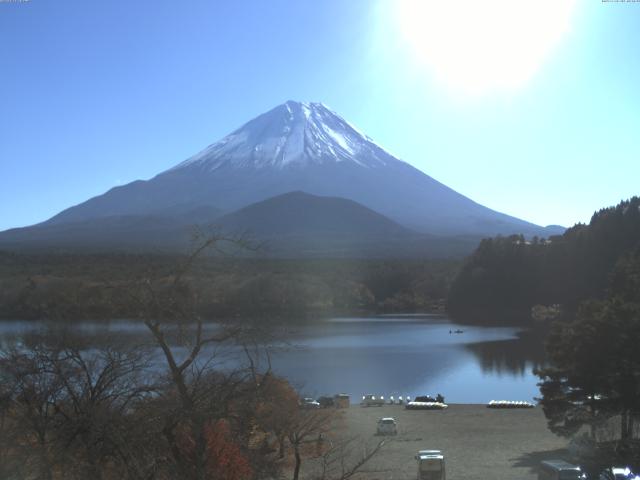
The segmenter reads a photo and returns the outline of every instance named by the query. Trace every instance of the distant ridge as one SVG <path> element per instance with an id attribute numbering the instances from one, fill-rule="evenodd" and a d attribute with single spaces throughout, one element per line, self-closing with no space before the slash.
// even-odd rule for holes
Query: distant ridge
<path id="1" fill-rule="evenodd" d="M 322 197 L 312 195 L 299 191 L 279 195 L 251 205 L 220 218 L 217 222 L 228 230 L 237 230 L 246 229 L 260 236 L 313 235 L 339 235 L 344 237 L 381 238 L 415 236 L 416 233 L 353 201 L 335 197 Z"/>
<path id="2" fill-rule="evenodd" d="M 416 233 L 353 201 L 334 197 L 320 197 L 301 192 L 291 192 L 250 205 L 230 214 L 201 221 L 199 209 L 195 211 L 196 216 L 170 217 L 143 215 L 110 216 L 81 221 L 55 224 L 43 224 L 27 228 L 10 230 L 0 234 L 0 248 L 22 251 L 89 252 L 141 252 L 164 253 L 189 250 L 196 225 L 203 232 L 210 231 L 243 238 L 260 247 L 257 252 L 243 252 L 252 256 L 299 258 L 309 257 L 354 258 L 407 258 L 411 257 L 432 258 L 459 257 L 470 253 L 480 240 L 476 237 L 449 238 Z"/>
<path id="3" fill-rule="evenodd" d="M 21 237 L 20 242 L 45 247 L 54 231 L 59 242 L 76 243 L 82 238 L 93 242 L 94 234 L 77 230 L 83 223 L 89 228 L 105 228 L 103 219 L 110 218 L 109 228 L 126 231 L 125 224 L 133 218 L 145 218 L 142 223 L 155 222 L 170 224 L 200 223 L 289 192 L 305 192 L 310 195 L 339 198 L 356 202 L 408 231 L 451 237 L 478 237 L 515 234 L 546 236 L 563 233 L 562 227 L 542 227 L 489 209 L 456 192 L 382 149 L 369 138 L 323 104 L 289 101 L 257 117 L 197 154 L 148 180 L 138 180 L 111 190 L 65 210 L 37 226 L 0 233 L 0 247 Z M 254 214 L 253 229 L 268 228 Z M 76 238 L 64 240 L 65 231 Z M 309 220 L 297 212 L 298 221 Z M 162 243 L 156 236 L 149 241 Z"/>

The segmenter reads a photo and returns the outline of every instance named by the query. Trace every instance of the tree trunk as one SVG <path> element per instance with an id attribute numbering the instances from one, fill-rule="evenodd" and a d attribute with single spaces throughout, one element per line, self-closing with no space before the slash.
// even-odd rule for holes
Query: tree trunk
<path id="1" fill-rule="evenodd" d="M 47 480 L 53 480 L 52 468 L 47 447 L 46 442 L 45 434 L 43 433 L 38 435 L 39 439 L 39 445 L 41 460 L 41 471 L 40 475 L 42 479 Z"/>
<path id="2" fill-rule="evenodd" d="M 621 439 L 624 443 L 625 442 L 629 439 L 629 417 L 628 412 L 625 408 L 621 414 Z"/>
<path id="3" fill-rule="evenodd" d="M 195 460 L 196 480 L 206 480 L 206 471 L 207 449 L 206 440 L 204 437 L 204 430 L 202 426 L 198 424 L 198 431 L 194 433 L 196 443 L 195 448 Z"/>
<path id="4" fill-rule="evenodd" d="M 295 466 L 293 476 L 293 480 L 298 480 L 301 464 L 301 457 L 299 449 L 299 445 L 296 443 L 294 446 L 295 462 Z"/>
<path id="5" fill-rule="evenodd" d="M 91 478 L 93 480 L 102 480 L 102 470 L 98 460 L 99 456 L 90 445 L 87 452 L 88 474 L 88 478 Z M 87 442 L 85 439 L 85 443 Z"/>
<path id="6" fill-rule="evenodd" d="M 282 459 L 284 458 L 285 454 L 285 438 L 283 435 L 279 435 L 278 437 L 279 449 L 279 458 Z"/>

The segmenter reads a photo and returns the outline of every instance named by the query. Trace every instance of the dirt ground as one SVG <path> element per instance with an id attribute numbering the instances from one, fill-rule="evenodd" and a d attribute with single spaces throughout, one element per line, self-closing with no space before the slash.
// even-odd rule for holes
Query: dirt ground
<path id="1" fill-rule="evenodd" d="M 372 471 L 360 477 L 373 479 L 415 479 L 418 472 L 414 455 L 421 449 L 440 449 L 445 456 L 447 480 L 524 480 L 537 478 L 537 467 L 542 459 L 567 458 L 566 446 L 567 440 L 556 436 L 548 431 L 542 410 L 538 407 L 531 409 L 489 409 L 482 405 L 472 405 L 456 404 L 443 411 L 427 411 L 405 410 L 403 406 L 364 407 L 354 405 L 344 410 L 345 434 L 360 436 L 372 445 L 379 437 L 375 437 L 376 422 L 381 417 L 394 417 L 398 423 L 399 432 L 396 437 L 389 437 L 384 447 L 366 467 Z"/>

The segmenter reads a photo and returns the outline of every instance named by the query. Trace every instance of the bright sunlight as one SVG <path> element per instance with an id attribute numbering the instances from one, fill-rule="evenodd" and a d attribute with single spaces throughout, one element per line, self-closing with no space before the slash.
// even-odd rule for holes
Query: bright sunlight
<path id="1" fill-rule="evenodd" d="M 418 62 L 426 66 L 446 85 L 473 94 L 480 94 L 493 90 L 517 88 L 525 84 L 535 73 L 545 59 L 568 30 L 575 4 L 575 0 L 540 0 L 533 2 L 506 0 L 461 0 L 449 2 L 440 0 L 405 0 L 396 4 L 399 26 L 404 38 L 413 50 Z"/>

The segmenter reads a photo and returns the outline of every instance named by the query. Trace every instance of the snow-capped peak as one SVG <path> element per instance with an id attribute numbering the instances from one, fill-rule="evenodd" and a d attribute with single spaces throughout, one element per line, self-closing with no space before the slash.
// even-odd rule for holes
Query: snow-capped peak
<path id="1" fill-rule="evenodd" d="M 273 167 L 278 168 L 285 168 L 298 165 L 349 162 L 368 168 L 376 168 L 398 160 L 376 145 L 370 138 L 363 134 L 341 117 L 321 103 L 309 103 L 289 101 L 255 118 L 222 139 L 172 169 L 176 170 L 188 167 L 199 167 L 205 170 L 212 171 L 224 166 L 240 168 L 248 167 L 257 168 Z"/>

